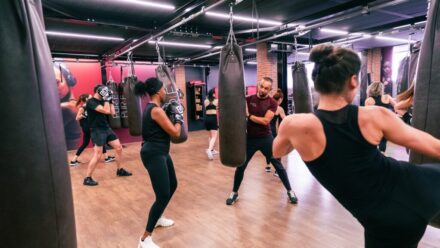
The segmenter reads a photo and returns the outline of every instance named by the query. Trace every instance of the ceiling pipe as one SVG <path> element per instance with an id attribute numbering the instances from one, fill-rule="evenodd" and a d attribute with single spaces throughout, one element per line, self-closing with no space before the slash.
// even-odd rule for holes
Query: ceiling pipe
<path id="1" fill-rule="evenodd" d="M 361 15 L 363 14 L 363 8 L 360 6 L 353 8 L 353 10 L 346 13 L 346 11 L 332 15 L 329 18 L 325 17 L 317 20 L 311 21 L 303 25 L 294 27 L 294 30 L 284 32 L 279 34 L 275 34 L 266 38 L 253 42 L 241 45 L 241 47 L 249 46 L 268 41 L 289 35 L 299 34 L 310 31 L 317 28 L 337 22 Z M 382 1 L 379 3 L 370 7 L 369 8 L 370 12 L 373 11 L 405 2 L 409 0 L 394 0 L 392 1 Z M 220 51 L 216 52 L 211 52 L 207 54 L 203 54 L 183 61 L 184 63 L 220 54 Z M 318 22 L 323 19 L 327 19 L 320 22 Z"/>
<path id="2" fill-rule="evenodd" d="M 153 34 L 148 34 L 127 45 L 123 47 L 117 51 L 111 54 L 105 54 L 104 57 L 107 60 L 114 60 L 120 56 L 132 51 L 142 45 L 157 38 L 178 27 L 192 20 L 210 10 L 228 1 L 229 0 L 220 0 L 215 3 L 207 7 L 203 6 L 201 10 L 197 12 L 192 14 L 186 18 L 179 22 L 163 30 Z"/>

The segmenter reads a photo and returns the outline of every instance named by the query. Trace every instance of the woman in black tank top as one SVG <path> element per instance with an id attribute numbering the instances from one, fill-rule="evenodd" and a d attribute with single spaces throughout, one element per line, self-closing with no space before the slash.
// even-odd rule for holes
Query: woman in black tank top
<path id="1" fill-rule="evenodd" d="M 208 92 L 208 96 L 204 103 L 206 115 L 205 116 L 205 127 L 206 129 L 209 133 L 209 138 L 208 149 L 206 149 L 206 153 L 207 155 L 209 160 L 213 160 L 213 155 L 215 155 L 219 153 L 214 149 L 217 138 L 218 132 L 217 109 L 217 100 L 215 96 L 215 87 Z"/>
<path id="2" fill-rule="evenodd" d="M 394 111 L 394 108 L 395 102 L 393 98 L 387 94 L 384 94 L 384 88 L 383 83 L 379 82 L 374 82 L 368 87 L 367 92 L 369 97 L 365 100 L 365 106 L 371 106 L 373 105 L 383 107 L 390 110 L 390 111 Z M 384 153 L 385 153 L 386 150 L 387 140 L 383 137 L 380 142 L 378 146 L 379 150 Z"/>
<path id="3" fill-rule="evenodd" d="M 171 226 L 175 222 L 162 216 L 164 211 L 177 187 L 177 179 L 175 173 L 173 162 L 169 154 L 170 144 L 171 137 L 179 138 L 183 121 L 183 115 L 176 108 L 176 106 L 170 105 L 166 108 L 167 114 L 161 107 L 166 97 L 166 93 L 162 82 L 156 78 L 149 78 L 144 83 L 138 82 L 135 87 L 135 94 L 141 96 L 148 94 L 150 98 L 150 102 L 147 105 L 143 113 L 142 122 L 142 134 L 143 140 L 141 152 L 140 152 L 142 161 L 149 174 L 156 198 L 150 210 L 145 231 L 139 242 L 139 247 L 156 247 L 151 237 L 154 228 L 158 226 Z"/>
<path id="4" fill-rule="evenodd" d="M 377 106 L 359 107 L 350 104 L 354 98 L 359 84 L 358 77 L 360 66 L 360 59 L 352 50 L 325 45 L 314 47 L 309 59 L 316 63 L 312 75 L 317 91 L 321 93 L 318 110 L 313 114 L 300 114 L 288 116 L 281 124 L 273 146 L 274 156 L 280 157 L 296 149 L 313 175 L 360 223 L 364 227 L 365 247 L 383 247 L 416 248 L 430 222 L 440 213 L 440 164 L 431 164 L 415 165 L 384 156 L 376 147 L 383 136 L 394 143 L 407 147 L 440 160 L 440 140 L 426 133 L 406 125 L 392 112 Z"/>

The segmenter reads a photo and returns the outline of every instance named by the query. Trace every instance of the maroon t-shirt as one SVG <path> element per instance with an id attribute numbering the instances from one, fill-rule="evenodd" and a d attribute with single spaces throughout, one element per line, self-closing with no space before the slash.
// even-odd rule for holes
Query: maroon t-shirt
<path id="1" fill-rule="evenodd" d="M 267 111 L 271 110 L 274 114 L 277 109 L 277 103 L 273 98 L 269 97 L 262 99 L 258 98 L 256 94 L 246 97 L 249 114 L 259 117 L 264 117 Z M 247 126 L 247 136 L 252 138 L 255 137 L 266 137 L 271 135 L 271 131 L 270 124 L 264 125 L 258 124 L 248 119 Z"/>

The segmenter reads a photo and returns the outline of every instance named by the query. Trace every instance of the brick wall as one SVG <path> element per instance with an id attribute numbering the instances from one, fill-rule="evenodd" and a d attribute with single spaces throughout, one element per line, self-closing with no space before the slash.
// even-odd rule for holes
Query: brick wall
<path id="1" fill-rule="evenodd" d="M 381 74 L 381 67 L 382 53 L 381 48 L 376 48 L 372 49 L 369 49 L 367 55 L 368 71 L 371 75 L 371 80 L 372 82 L 376 82 L 381 80 L 380 76 Z"/>
<path id="2" fill-rule="evenodd" d="M 185 110 L 184 116 L 184 120 L 186 124 L 186 128 L 188 128 L 188 124 L 187 111 L 186 90 L 186 82 L 185 67 L 183 66 L 177 66 L 175 69 L 176 86 L 182 91 L 184 95 L 183 99 L 180 99 L 182 105 L 184 106 Z"/>
<path id="3" fill-rule="evenodd" d="M 269 77 L 273 79 L 273 83 L 272 87 L 273 89 L 277 89 L 278 87 L 277 76 L 277 58 L 276 54 L 271 53 L 267 53 L 270 47 L 267 43 L 260 43 L 258 44 L 257 45 L 257 83 L 259 83 L 263 77 Z"/>

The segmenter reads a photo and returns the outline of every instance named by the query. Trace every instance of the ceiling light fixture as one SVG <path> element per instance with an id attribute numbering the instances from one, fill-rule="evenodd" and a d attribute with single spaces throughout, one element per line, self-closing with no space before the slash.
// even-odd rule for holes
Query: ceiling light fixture
<path id="1" fill-rule="evenodd" d="M 415 25 L 424 24 L 427 22 L 426 20 L 424 21 L 422 21 L 414 23 Z"/>
<path id="2" fill-rule="evenodd" d="M 258 63 L 255 61 L 247 61 L 246 64 L 256 65 Z"/>
<path id="3" fill-rule="evenodd" d="M 297 52 L 298 55 L 304 55 L 308 56 L 311 54 L 308 52 Z"/>
<path id="4" fill-rule="evenodd" d="M 60 52 L 52 52 L 53 55 L 70 56 L 77 56 L 94 57 L 99 57 L 99 55 L 97 54 L 88 54 L 76 53 Z"/>
<path id="5" fill-rule="evenodd" d="M 158 41 L 159 45 L 168 46 L 184 47 L 201 48 L 208 49 L 213 47 L 209 45 L 194 44 L 190 43 L 188 43 L 172 42 Z M 155 44 L 157 42 L 155 41 L 150 41 L 147 43 L 151 44 Z"/>
<path id="6" fill-rule="evenodd" d="M 257 52 L 257 49 L 255 48 L 245 48 L 245 51 L 250 52 Z"/>
<path id="7" fill-rule="evenodd" d="M 393 30 L 395 30 L 403 28 L 409 27 L 412 25 L 410 24 L 405 24 L 407 25 L 397 26 L 399 27 L 394 27 Z"/>
<path id="8" fill-rule="evenodd" d="M 349 32 L 341 30 L 330 29 L 326 28 L 321 28 L 320 30 L 321 32 L 330 33 L 342 35 L 346 35 L 350 33 Z"/>
<path id="9" fill-rule="evenodd" d="M 102 36 L 98 35 L 81 34 L 75 33 L 62 32 L 54 31 L 46 31 L 44 32 L 48 35 L 55 36 L 59 36 L 77 38 L 85 38 L 92 39 L 107 40 L 120 41 L 124 41 L 124 39 L 119 37 Z"/>
<path id="10" fill-rule="evenodd" d="M 170 10 L 174 10 L 175 8 L 173 5 L 160 3 L 151 2 L 147 1 L 135 0 L 120 0 L 127 3 L 131 3 L 145 6 L 150 7 L 164 9 Z"/>
<path id="11" fill-rule="evenodd" d="M 415 41 L 413 41 L 405 39 L 391 37 L 383 36 L 375 36 L 376 39 L 384 40 L 388 41 L 392 41 L 406 43 L 410 42 L 411 43 L 415 43 Z"/>
<path id="12" fill-rule="evenodd" d="M 263 19 L 258 19 L 258 20 L 254 18 L 241 16 L 237 15 L 234 15 L 232 19 L 237 20 L 249 22 L 258 22 L 261 24 L 273 25 L 278 26 L 282 25 L 284 23 L 280 22 L 271 20 Z M 213 12 L 210 11 L 206 12 L 206 15 L 219 18 L 228 19 L 230 18 L 229 14 L 220 13 L 218 12 Z"/>

